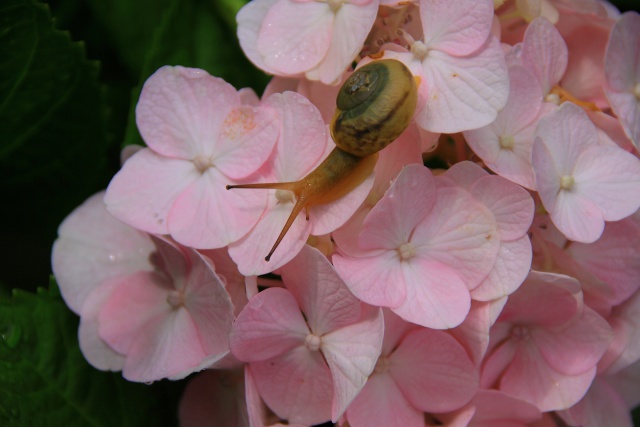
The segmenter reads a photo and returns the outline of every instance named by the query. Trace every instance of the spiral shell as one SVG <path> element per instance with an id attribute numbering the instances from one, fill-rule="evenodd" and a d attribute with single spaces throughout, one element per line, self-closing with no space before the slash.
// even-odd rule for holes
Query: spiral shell
<path id="1" fill-rule="evenodd" d="M 415 111 L 417 100 L 417 87 L 415 79 L 407 67 L 401 62 L 391 59 L 385 59 L 372 62 L 356 70 L 346 81 L 340 89 L 337 99 L 337 108 L 331 123 L 331 134 L 337 146 L 344 151 L 356 156 L 363 157 L 373 154 L 381 150 L 397 138 L 408 126 Z"/>

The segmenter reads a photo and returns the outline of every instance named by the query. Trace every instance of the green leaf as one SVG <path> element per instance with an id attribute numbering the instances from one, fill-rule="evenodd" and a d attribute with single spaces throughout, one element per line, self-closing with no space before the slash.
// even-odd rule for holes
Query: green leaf
<path id="1" fill-rule="evenodd" d="M 140 84 L 133 92 L 128 126 L 125 137 L 124 145 L 137 144 L 144 145 L 135 125 L 135 109 L 143 82 L 159 68 L 165 65 L 178 65 L 204 69 L 212 75 L 223 78 L 237 88 L 252 86 L 260 95 L 269 78 L 262 72 L 256 69 L 245 57 L 239 46 L 235 30 L 228 27 L 218 11 L 212 8 L 210 2 L 199 0 L 172 0 L 165 13 L 162 23 L 155 32 L 153 44 L 149 48 L 141 76 Z"/>
<path id="2" fill-rule="evenodd" d="M 48 8 L 42 4 L 27 0 L 3 0 L 0 4 L 0 126 L 2 137 L 0 141 L 0 191 L 3 195 L 3 208 L 0 214 L 0 223 L 10 225 L 2 231 L 4 247 L 12 247 L 15 257 L 3 257 L 0 266 L 1 280 L 11 284 L 42 283 L 50 273 L 47 250 L 35 253 L 31 248 L 50 248 L 58 225 L 65 215 L 92 193 L 107 185 L 110 174 L 107 167 L 108 140 L 105 136 L 104 122 L 106 113 L 103 102 L 103 91 L 98 81 L 99 64 L 85 60 L 83 44 L 71 42 L 68 34 L 54 29 Z M 44 274 L 35 281 L 29 276 L 31 272 L 45 270 Z"/>
<path id="3" fill-rule="evenodd" d="M 80 351 L 76 337 L 78 319 L 65 305 L 56 286 L 52 284 L 48 291 L 41 288 L 34 294 L 18 290 L 13 292 L 13 301 L 0 300 L 0 426 L 109 426 L 176 425 L 176 396 L 167 396 L 161 382 L 152 386 L 127 382 L 117 373 L 107 373 L 96 370 L 86 363 Z"/>

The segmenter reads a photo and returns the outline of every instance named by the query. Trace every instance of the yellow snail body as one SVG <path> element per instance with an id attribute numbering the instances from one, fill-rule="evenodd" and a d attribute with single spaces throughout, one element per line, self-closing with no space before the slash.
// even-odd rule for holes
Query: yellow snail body
<path id="1" fill-rule="evenodd" d="M 371 62 L 355 71 L 342 86 L 337 97 L 337 109 L 331 122 L 330 131 L 337 146 L 320 165 L 301 180 L 295 182 L 230 185 L 226 189 L 239 188 L 254 188 L 288 190 L 294 193 L 296 200 L 293 210 L 276 241 L 265 260 L 268 261 L 292 224 L 302 210 L 314 205 L 326 204 L 344 196 L 361 184 L 372 172 L 378 157 L 378 152 L 397 138 L 408 126 L 415 111 L 417 100 L 417 85 L 416 80 L 404 64 L 396 60 L 386 59 Z"/>

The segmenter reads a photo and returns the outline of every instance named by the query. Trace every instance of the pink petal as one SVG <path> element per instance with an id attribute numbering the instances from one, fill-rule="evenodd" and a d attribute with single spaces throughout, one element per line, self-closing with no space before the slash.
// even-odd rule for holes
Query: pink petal
<path id="1" fill-rule="evenodd" d="M 549 365 L 557 371 L 570 375 L 580 374 L 594 367 L 602 357 L 612 339 L 612 331 L 608 323 L 594 311 L 588 307 L 584 307 L 582 315 L 570 324 L 548 330 L 536 330 L 532 336 L 541 354 Z"/>
<path id="2" fill-rule="evenodd" d="M 484 357 L 489 344 L 489 332 L 491 325 L 491 317 L 490 304 L 485 302 L 472 301 L 470 311 L 462 324 L 448 331 L 466 350 L 468 354 L 475 366 L 480 366 Z"/>
<path id="3" fill-rule="evenodd" d="M 501 379 L 499 390 L 510 395 L 534 404 L 543 412 L 569 408 L 582 398 L 591 384 L 595 375 L 595 367 L 581 374 L 575 375 L 564 375 L 552 369 L 538 352 L 535 345 L 521 345 L 515 357 Z"/>
<path id="4" fill-rule="evenodd" d="M 276 357 L 262 362 L 252 363 L 250 369 L 260 394 L 267 405 L 277 416 L 290 422 L 308 425 L 320 424 L 330 419 L 331 415 L 332 396 L 333 386 L 329 369 L 320 352 L 310 351 L 304 347 L 300 347 Z"/>
<path id="5" fill-rule="evenodd" d="M 320 163 L 330 141 L 328 137 L 325 124 L 319 111 L 308 99 L 297 93 L 288 91 L 281 94 L 273 94 L 264 103 L 274 109 L 278 116 L 280 127 L 277 141 L 273 156 L 270 160 L 273 166 L 273 178 L 279 182 L 295 181 L 301 179 L 313 170 Z M 302 122 L 305 126 L 299 126 Z"/>
<path id="6" fill-rule="evenodd" d="M 240 99 L 235 89 L 223 80 L 209 75 L 206 71 L 190 68 L 165 66 L 156 71 L 144 84 L 136 110 L 136 122 L 143 138 L 148 146 L 160 155 L 172 158 L 191 160 L 198 155 L 210 156 L 215 145 L 212 141 L 219 133 L 223 121 L 233 108 L 240 105 Z"/>
<path id="7" fill-rule="evenodd" d="M 579 313 L 582 305 L 579 297 L 581 296 L 580 283 L 574 278 L 559 274 L 531 271 L 522 286 L 510 296 L 498 320 L 500 322 L 508 322 L 523 325 L 535 325 L 547 328 L 564 325 Z"/>
<path id="8" fill-rule="evenodd" d="M 637 157 L 616 147 L 593 146 L 584 151 L 577 160 L 573 176 L 576 182 L 576 191 L 580 191 L 585 197 L 592 201 L 602 210 L 603 216 L 606 221 L 616 221 L 631 215 L 640 208 L 640 197 L 628 197 L 632 194 L 640 194 L 640 162 Z"/>
<path id="9" fill-rule="evenodd" d="M 586 148 L 598 144 L 598 135 L 595 127 L 583 110 L 573 103 L 565 102 L 557 109 L 540 119 L 535 134 L 548 149 L 552 155 L 558 176 L 570 174 L 578 158 Z M 537 172 L 541 165 L 537 164 L 534 157 L 534 168 Z M 536 143 L 534 143 L 534 152 Z"/>
<path id="10" fill-rule="evenodd" d="M 392 311 L 407 321 L 433 329 L 448 329 L 457 326 L 464 320 L 470 309 L 470 300 L 469 291 L 454 269 L 436 262 L 423 260 L 416 257 L 411 263 L 403 263 L 403 281 L 406 287 L 406 297 L 401 305 L 397 307 L 391 307 Z"/>
<path id="11" fill-rule="evenodd" d="M 542 414 L 536 407 L 522 400 L 512 397 L 497 390 L 479 390 L 472 403 L 477 409 L 473 419 L 473 426 L 477 423 L 482 426 L 504 425 L 505 426 L 519 426 L 525 423 L 531 423 L 539 419 Z M 510 421 L 513 423 L 506 424 L 502 424 Z"/>
<path id="12" fill-rule="evenodd" d="M 405 321 L 397 315 L 387 308 L 383 308 L 384 324 L 384 335 L 382 347 L 382 356 L 388 356 L 393 351 L 408 332 L 414 329 L 418 328 L 418 326 L 414 324 Z"/>
<path id="13" fill-rule="evenodd" d="M 390 357 L 390 373 L 407 399 L 417 408 L 427 412 L 447 412 L 460 408 L 470 400 L 475 394 L 479 385 L 478 371 L 470 360 L 462 346 L 449 335 L 443 332 L 424 329 L 420 329 L 409 333 Z"/>
<path id="14" fill-rule="evenodd" d="M 246 3 L 240 10 L 236 16 L 236 20 L 238 24 L 237 32 L 241 48 L 249 60 L 257 67 L 270 74 L 276 74 L 276 71 L 266 65 L 264 59 L 258 50 L 258 40 L 261 27 L 265 18 L 271 7 L 279 0 L 257 0 Z M 266 91 L 264 96 L 267 96 Z M 286 75 L 287 73 L 280 73 Z"/>
<path id="15" fill-rule="evenodd" d="M 410 240 L 415 247 L 417 256 L 422 256 L 450 267 L 461 277 L 469 289 L 475 288 L 490 271 L 494 263 L 500 244 L 496 221 L 490 211 L 473 199 L 470 194 L 460 188 L 438 188 L 436 201 L 432 210 L 432 214 L 419 224 Z"/>
<path id="16" fill-rule="evenodd" d="M 429 48 L 443 51 L 451 55 L 460 56 L 469 55 L 481 47 L 489 36 L 493 18 L 494 7 L 491 1 L 485 0 L 478 1 L 472 0 L 454 0 L 450 1 L 431 1 L 421 2 L 420 11 L 420 16 L 424 30 L 424 40 Z"/>
<path id="17" fill-rule="evenodd" d="M 52 268 L 63 297 L 66 303 L 74 312 L 79 313 L 89 293 L 107 279 L 115 277 L 126 276 L 140 270 L 152 270 L 149 258 L 155 247 L 147 235 L 119 221 L 107 212 L 103 199 L 104 191 L 92 196 L 65 218 L 58 229 L 58 238 L 54 243 L 52 253 Z"/>
<path id="18" fill-rule="evenodd" d="M 377 425 L 382 425 L 392 427 L 424 427 L 424 414 L 407 401 L 389 373 L 372 374 L 361 392 L 349 407 L 347 411 L 347 416 L 349 423 L 352 427 L 367 427 Z"/>
<path id="19" fill-rule="evenodd" d="M 533 20 L 529 25 L 526 30 L 522 47 L 522 57 L 523 65 L 528 69 L 533 72 L 540 84 L 544 95 L 548 94 L 553 87 L 559 83 L 567 68 L 568 56 L 567 46 L 559 32 L 552 23 L 545 18 L 540 17 Z"/>
<path id="20" fill-rule="evenodd" d="M 230 181 L 215 168 L 209 168 L 186 188 L 182 192 L 176 199 L 169 213 L 168 222 L 168 230 L 179 243 L 196 248 L 219 248 L 239 239 L 250 230 L 257 221 L 264 210 L 266 198 L 266 194 L 252 191 L 232 191 L 226 190 L 225 185 Z"/>
<path id="21" fill-rule="evenodd" d="M 249 427 L 264 427 L 265 425 L 264 419 L 266 418 L 266 409 L 261 399 L 251 371 L 249 365 L 245 365 L 244 371 L 245 385 L 245 397 L 248 415 Z"/>
<path id="22" fill-rule="evenodd" d="M 497 222 L 501 241 L 518 239 L 525 235 L 533 220 L 534 204 L 532 197 L 527 191 L 503 178 L 496 176 L 488 176 L 478 181 L 471 189 L 471 194 L 492 212 Z"/>
<path id="23" fill-rule="evenodd" d="M 501 242 L 495 263 L 492 269 L 480 285 L 471 291 L 471 295 L 472 299 L 480 301 L 490 301 L 502 297 L 510 295 L 518 289 L 527 276 L 531 267 L 532 253 L 532 249 L 531 242 L 528 236 L 524 235 L 519 239 L 507 242 Z"/>
<path id="24" fill-rule="evenodd" d="M 361 247 L 368 249 L 397 249 L 401 245 L 410 241 L 411 234 L 415 228 L 429 212 L 433 206 L 436 194 L 434 177 L 429 170 L 421 165 L 409 165 L 403 169 L 385 195 L 376 205 L 365 219 L 364 226 L 359 239 Z"/>
<path id="25" fill-rule="evenodd" d="M 104 200 L 108 210 L 113 216 L 130 225 L 141 230 L 156 234 L 169 234 L 167 223 L 167 217 L 177 197 L 192 183 L 197 179 L 198 173 L 192 162 L 183 160 L 163 157 L 148 149 L 142 149 L 129 159 L 111 181 L 107 190 Z"/>
<path id="26" fill-rule="evenodd" d="M 570 408 L 558 413 L 564 420 L 572 425 L 580 425 L 586 427 L 611 426 L 622 427 L 633 427 L 633 424 L 629 408 L 616 390 L 605 379 L 599 376 L 595 379 L 589 390 L 582 400 Z"/>
<path id="27" fill-rule="evenodd" d="M 481 127 L 489 124 L 495 119 L 499 110 L 503 108 L 508 98 L 509 88 L 507 67 L 498 40 L 491 36 L 482 47 L 469 56 L 455 57 L 436 50 L 430 51 L 422 63 L 425 81 L 428 91 L 428 99 L 426 105 L 416 116 L 416 121 L 420 127 L 432 132 L 453 133 Z"/>
<path id="28" fill-rule="evenodd" d="M 317 65 L 325 56 L 329 48 L 334 25 L 334 15 L 329 5 L 321 3 L 305 2 L 276 1 L 269 9 L 264 18 L 257 38 L 257 49 L 264 61 L 265 65 L 279 73 L 292 74 L 304 72 Z"/>
<path id="29" fill-rule="evenodd" d="M 223 122 L 214 147 L 210 156 L 204 161 L 210 161 L 215 168 L 225 175 L 234 180 L 238 180 L 246 177 L 258 170 L 261 165 L 266 161 L 270 154 L 278 136 L 278 126 L 277 117 L 271 109 L 266 107 L 258 107 L 242 106 L 233 110 L 228 114 Z"/>
<path id="30" fill-rule="evenodd" d="M 101 311 L 99 316 L 100 328 L 100 335 L 110 346 L 127 355 L 122 375 L 127 379 L 134 381 L 147 382 L 169 377 L 174 378 L 182 378 L 192 372 L 200 369 L 225 355 L 228 349 L 215 355 L 208 354 L 202 346 L 199 332 L 188 310 L 183 307 L 173 309 L 167 301 L 167 290 L 162 288 L 162 280 L 147 273 L 139 273 L 122 282 L 113 292 Z"/>
<path id="31" fill-rule="evenodd" d="M 634 142 L 635 146 L 638 147 L 640 139 L 640 104 L 637 97 L 634 93 L 618 93 L 610 90 L 606 90 L 606 93 L 612 108 L 619 119 L 627 136 Z"/>
<path id="32" fill-rule="evenodd" d="M 332 374 L 334 386 L 334 397 L 332 407 L 332 418 L 334 422 L 342 416 L 353 400 L 362 389 L 373 370 L 381 350 L 384 327 L 384 323 L 381 309 L 368 307 L 359 321 L 331 332 L 323 336 L 321 349 L 330 368 Z"/>
<path id="33" fill-rule="evenodd" d="M 361 316 L 360 301 L 353 296 L 327 259 L 315 248 L 305 245 L 296 258 L 280 270 L 284 283 L 295 297 L 305 315 L 311 330 L 315 335 L 321 336 L 329 332 L 353 323 Z"/>
<path id="34" fill-rule="evenodd" d="M 319 80 L 326 84 L 334 84 L 339 81 L 346 69 L 350 68 L 351 63 L 359 53 L 365 40 L 368 35 L 375 20 L 378 10 L 378 0 L 373 1 L 361 1 L 362 5 L 350 3 L 343 3 L 335 13 L 331 37 L 325 57 L 317 66 L 306 73 L 306 77 L 311 80 Z"/>
<path id="35" fill-rule="evenodd" d="M 375 252 L 368 256 L 348 257 L 337 253 L 333 255 L 332 260 L 337 272 L 347 285 L 351 292 L 363 301 L 373 305 L 389 307 L 396 307 L 404 302 L 406 295 L 406 289 L 403 269 L 399 261 L 399 256 L 396 251 L 386 251 L 384 252 Z"/>
<path id="36" fill-rule="evenodd" d="M 184 305 L 191 317 L 193 324 L 200 336 L 199 340 L 205 353 L 213 356 L 229 349 L 229 336 L 234 318 L 232 301 L 222 282 L 212 269 L 196 251 L 188 251 L 191 264 L 191 268 L 184 287 Z M 177 281 L 174 275 L 174 283 Z"/>
<path id="37" fill-rule="evenodd" d="M 249 362 L 261 361 L 281 355 L 303 345 L 309 330 L 294 297 L 288 290 L 280 288 L 271 288 L 263 291 L 251 299 L 234 323 L 230 336 L 230 345 L 233 354 L 241 360 Z"/>
<path id="38" fill-rule="evenodd" d="M 283 228 L 293 208 L 293 202 L 278 202 L 275 196 L 275 190 L 269 190 L 269 203 L 265 212 L 255 226 L 243 237 L 239 240 L 230 244 L 229 251 L 232 257 L 236 261 L 241 272 L 246 275 L 256 275 L 265 274 L 281 267 L 295 257 L 306 243 L 311 231 L 311 222 L 305 220 L 305 213 L 301 212 L 291 226 L 269 261 L 265 261 L 265 257 L 270 251 Z"/>
<path id="39" fill-rule="evenodd" d="M 94 367 L 101 370 L 118 371 L 124 367 L 125 361 L 125 355 L 117 352 L 113 349 L 103 340 L 99 337 L 99 322 L 98 318 L 100 311 L 105 303 L 110 297 L 112 292 L 120 283 L 120 278 L 107 279 L 89 293 L 86 298 L 82 306 L 80 324 L 78 332 L 79 345 L 83 355 L 88 362 Z"/>

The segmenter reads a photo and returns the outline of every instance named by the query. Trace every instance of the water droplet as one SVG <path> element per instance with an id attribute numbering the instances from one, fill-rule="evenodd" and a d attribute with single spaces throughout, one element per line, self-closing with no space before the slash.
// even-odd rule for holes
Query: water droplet
<path id="1" fill-rule="evenodd" d="M 0 336 L 1 336 L 3 342 L 10 348 L 16 348 L 20 341 L 21 337 L 22 329 L 19 324 L 8 324 L 10 325 L 5 325 L 1 328 L 1 332 Z"/>

